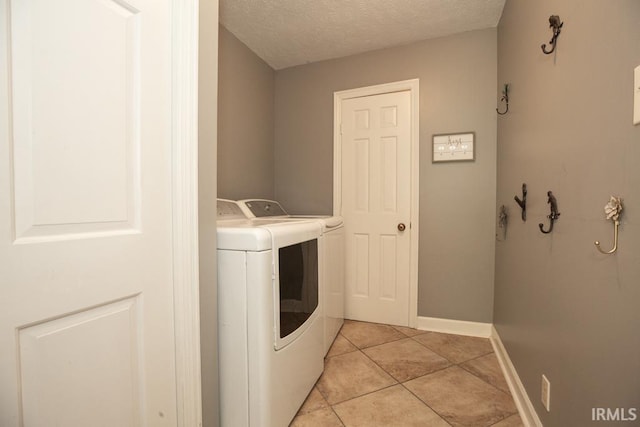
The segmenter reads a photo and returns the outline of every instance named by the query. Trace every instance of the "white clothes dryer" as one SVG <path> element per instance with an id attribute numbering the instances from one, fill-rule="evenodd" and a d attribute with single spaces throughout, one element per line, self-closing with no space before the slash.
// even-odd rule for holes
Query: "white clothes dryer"
<path id="1" fill-rule="evenodd" d="M 323 371 L 323 341 L 322 301 L 319 290 L 320 265 L 323 252 L 322 226 L 316 221 L 303 220 L 295 221 L 277 219 L 255 221 L 247 219 L 234 201 L 219 199 L 217 216 L 219 368 L 222 427 L 279 427 L 288 426 Z"/>
<path id="2" fill-rule="evenodd" d="M 294 220 L 307 219 L 318 220 L 323 226 L 324 252 L 324 263 L 322 267 L 321 287 L 322 298 L 324 302 L 324 310 L 323 314 L 325 335 L 324 342 L 324 351 L 326 355 L 344 322 L 345 251 L 345 236 L 342 216 L 301 215 L 289 215 L 278 201 L 263 199 L 245 199 L 237 202 L 247 217 L 265 220 L 274 219 L 285 219 Z"/>

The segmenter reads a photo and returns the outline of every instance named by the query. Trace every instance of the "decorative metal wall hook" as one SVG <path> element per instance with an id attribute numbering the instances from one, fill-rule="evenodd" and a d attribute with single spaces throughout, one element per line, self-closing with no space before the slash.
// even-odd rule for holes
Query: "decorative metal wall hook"
<path id="1" fill-rule="evenodd" d="M 544 54 L 549 54 L 553 53 L 555 49 L 557 44 L 557 40 L 560 34 L 563 24 L 560 20 L 559 15 L 550 15 L 549 20 L 550 28 L 553 28 L 553 34 L 552 38 L 549 43 L 551 46 L 551 50 L 547 51 L 546 44 L 542 44 L 541 47 Z"/>
<path id="2" fill-rule="evenodd" d="M 550 204 L 550 214 L 547 216 L 550 220 L 550 225 L 548 230 L 546 231 L 543 229 L 544 225 L 540 222 L 539 225 L 540 231 L 545 234 L 551 233 L 553 229 L 554 223 L 560 215 L 558 211 L 556 198 L 553 195 L 551 191 L 547 191 L 548 199 L 548 204 Z"/>
<path id="3" fill-rule="evenodd" d="M 506 108 L 504 112 L 500 112 L 498 107 L 497 109 L 496 107 L 496 112 L 500 115 L 504 115 L 508 112 L 509 108 L 509 97 L 508 93 L 509 89 L 509 84 L 505 84 L 502 93 L 503 95 L 499 102 L 505 102 L 506 106 Z"/>
<path id="4" fill-rule="evenodd" d="M 507 229 L 508 221 L 508 214 L 507 209 L 505 205 L 501 205 L 499 209 L 498 218 L 498 226 L 502 231 L 502 239 L 498 238 L 498 233 L 496 233 L 496 238 L 498 241 L 502 241 L 506 240 Z"/>
<path id="5" fill-rule="evenodd" d="M 522 210 L 521 215 L 523 221 L 526 221 L 526 208 L 527 188 L 526 183 L 522 183 L 522 201 L 517 195 L 513 197 L 516 202 L 517 202 L 521 209 Z"/>
<path id="6" fill-rule="evenodd" d="M 601 253 L 606 254 L 612 254 L 617 251 L 618 239 L 618 231 L 620 223 L 619 218 L 623 209 L 622 203 L 622 199 L 618 197 L 611 196 L 609 202 L 604 208 L 607 219 L 610 219 L 614 221 L 614 245 L 612 249 L 608 251 L 605 251 L 601 249 L 599 240 L 594 242 L 596 247 Z"/>
<path id="7" fill-rule="evenodd" d="M 614 220 L 614 245 L 612 249 L 608 251 L 605 251 L 601 249 L 599 240 L 594 242 L 594 243 L 596 247 L 601 253 L 606 254 L 612 254 L 616 252 L 617 251 L 618 237 L 618 232 L 619 224 L 620 224 L 618 220 Z"/>

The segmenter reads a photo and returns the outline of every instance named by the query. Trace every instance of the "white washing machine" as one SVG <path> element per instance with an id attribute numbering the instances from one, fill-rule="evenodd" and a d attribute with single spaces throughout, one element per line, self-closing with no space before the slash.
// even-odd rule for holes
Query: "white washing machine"
<path id="1" fill-rule="evenodd" d="M 323 251 L 322 227 L 317 221 L 303 220 L 295 221 L 276 219 L 254 221 L 246 218 L 237 204 L 232 201 L 218 199 L 218 222 L 217 220 L 219 356 L 221 419 L 223 427 L 281 427 L 289 424 L 323 371 L 324 335 L 321 298 L 319 288 L 320 267 Z"/>
<path id="2" fill-rule="evenodd" d="M 342 216 L 307 216 L 289 215 L 277 201 L 262 199 L 245 199 L 237 202 L 247 217 L 267 220 L 272 219 L 287 219 L 291 220 L 312 219 L 320 221 L 323 226 L 324 252 L 324 263 L 322 267 L 321 285 L 320 287 L 324 302 L 324 328 L 325 332 L 324 345 L 325 356 L 331 346 L 344 322 L 345 245 L 345 237 Z"/>

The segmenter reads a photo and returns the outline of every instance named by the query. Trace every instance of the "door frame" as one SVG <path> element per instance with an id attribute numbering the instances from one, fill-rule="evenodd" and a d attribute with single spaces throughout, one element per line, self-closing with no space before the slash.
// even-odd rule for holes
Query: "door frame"
<path id="1" fill-rule="evenodd" d="M 411 197 L 410 216 L 410 264 L 409 287 L 409 326 L 415 328 L 417 324 L 418 260 L 419 216 L 419 86 L 419 78 L 407 80 L 334 92 L 334 143 L 333 150 L 334 154 L 333 165 L 333 215 L 341 215 L 342 207 L 342 138 L 341 131 L 342 101 L 349 99 L 396 92 L 409 91 L 411 98 L 411 188 L 410 193 Z"/>
<path id="2" fill-rule="evenodd" d="M 171 9 L 171 130 L 171 141 L 172 229 L 175 362 L 177 422 L 180 427 L 197 426 L 202 425 L 202 408 L 200 342 L 199 289 L 198 218 L 198 74 L 199 0 L 171 0 L 169 5 Z"/>

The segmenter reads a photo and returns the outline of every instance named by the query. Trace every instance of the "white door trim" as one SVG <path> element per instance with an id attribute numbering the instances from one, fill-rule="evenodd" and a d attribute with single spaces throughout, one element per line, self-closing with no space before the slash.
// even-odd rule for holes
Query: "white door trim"
<path id="1" fill-rule="evenodd" d="M 416 327 L 417 321 L 418 260 L 419 214 L 419 86 L 419 79 L 413 79 L 402 81 L 335 92 L 334 93 L 334 164 L 333 211 L 334 215 L 341 215 L 342 207 L 341 203 L 342 197 L 342 141 L 340 128 L 342 113 L 341 109 L 342 101 L 347 99 L 403 91 L 410 91 L 411 97 L 411 181 L 410 248 L 411 253 L 410 258 L 409 311 L 409 327 Z"/>
<path id="2" fill-rule="evenodd" d="M 202 426 L 200 343 L 198 232 L 198 57 L 198 34 L 199 0 L 171 0 L 171 38 L 172 96 L 172 206 L 173 228 L 173 273 L 177 402 L 177 420 L 180 427 Z"/>

